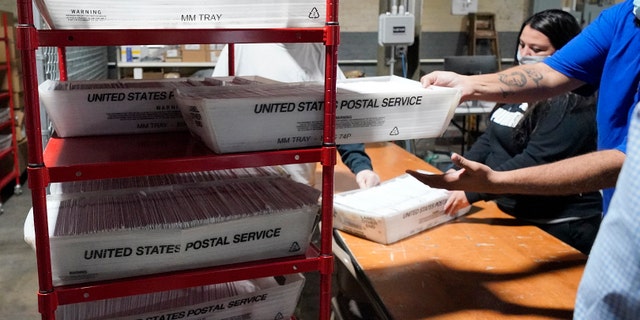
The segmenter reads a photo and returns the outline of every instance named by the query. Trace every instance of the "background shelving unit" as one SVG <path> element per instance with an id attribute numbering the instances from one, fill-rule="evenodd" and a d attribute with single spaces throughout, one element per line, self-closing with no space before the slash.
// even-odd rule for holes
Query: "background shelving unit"
<path id="1" fill-rule="evenodd" d="M 209 67 L 213 68 L 215 66 L 215 62 L 118 62 L 117 64 L 119 68 L 137 68 L 135 67 L 144 68 L 163 68 L 178 67 L 176 68 L 185 67 Z"/>
<path id="2" fill-rule="evenodd" d="M 208 45 L 202 44 L 187 46 L 166 46 L 162 45 L 146 46 L 126 46 L 116 47 L 118 52 L 115 63 L 118 78 L 127 78 L 142 79 L 172 77 L 180 76 L 183 77 L 189 77 L 206 70 L 212 71 L 216 64 L 217 58 L 223 45 L 219 44 Z"/>
<path id="3" fill-rule="evenodd" d="M 14 100 L 14 71 L 13 69 L 14 45 L 11 33 L 13 33 L 13 15 L 6 12 L 0 12 L 0 28 L 3 28 L 0 32 L 0 50 L 3 50 L 4 59 L 0 59 L 0 71 L 2 86 L 0 92 L 0 189 L 15 181 L 14 194 L 21 194 L 20 175 L 20 167 L 19 163 L 15 113 L 14 110 L 15 105 Z M 0 198 L 0 213 L 3 212 L 1 200 Z"/>
<path id="4" fill-rule="evenodd" d="M 165 75 L 169 73 L 180 74 L 181 76 L 188 77 L 197 72 L 204 69 L 213 69 L 217 63 L 213 62 L 116 62 L 117 72 L 117 78 L 136 78 L 136 71 L 140 70 L 143 80 L 145 72 L 156 72 L 160 76 Z"/>
<path id="5" fill-rule="evenodd" d="M 337 0 L 326 0 L 326 26 L 319 28 L 236 29 L 88 30 L 39 30 L 34 27 L 32 0 L 18 0 L 18 18 L 17 37 L 22 60 L 26 110 L 31 115 L 26 122 L 28 141 L 28 179 L 32 194 L 39 289 L 39 309 L 43 319 L 54 319 L 56 308 L 61 305 L 224 282 L 302 272 L 320 272 L 319 318 L 326 319 L 330 318 L 331 278 L 333 263 L 331 240 L 334 166 L 336 162 L 335 133 L 335 114 L 337 63 L 337 48 L 339 40 L 339 26 L 337 22 Z M 53 136 L 44 147 L 39 135 L 41 130 L 35 50 L 39 47 L 59 47 L 60 61 L 64 62 L 65 47 L 78 46 L 110 46 L 156 44 L 255 43 L 261 42 L 322 42 L 326 48 L 324 134 L 322 147 L 293 150 L 217 155 L 186 134 L 153 134 L 129 136 L 108 136 L 65 139 Z M 151 175 L 306 162 L 320 162 L 323 167 L 321 235 L 319 246 L 310 245 L 305 255 L 257 261 L 114 280 L 66 286 L 52 286 L 51 263 L 46 205 L 46 189 L 49 183 L 107 178 Z M 60 63 L 61 80 L 67 78 L 64 63 Z"/>

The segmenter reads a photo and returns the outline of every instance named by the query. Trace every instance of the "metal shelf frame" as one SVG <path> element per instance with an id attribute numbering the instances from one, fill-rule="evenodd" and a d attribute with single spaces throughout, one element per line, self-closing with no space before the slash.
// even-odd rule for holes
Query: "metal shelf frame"
<path id="1" fill-rule="evenodd" d="M 17 44 L 22 59 L 23 83 L 25 90 L 25 108 L 30 117 L 25 121 L 28 140 L 28 179 L 32 194 L 39 290 L 39 311 L 44 319 L 55 319 L 55 310 L 60 305 L 237 280 L 291 273 L 316 271 L 320 273 L 319 319 L 329 319 L 331 311 L 331 275 L 333 271 L 332 238 L 333 187 L 334 166 L 336 162 L 335 117 L 337 66 L 337 50 L 339 43 L 338 0 L 326 0 L 326 25 L 321 28 L 234 29 L 202 29 L 38 30 L 34 25 L 32 0 L 17 0 L 18 15 Z M 325 104 L 323 144 L 317 148 L 218 155 L 213 153 L 190 137 L 182 133 L 80 138 L 50 138 L 45 149 L 42 143 L 35 50 L 40 47 L 58 47 L 61 80 L 66 80 L 65 59 L 65 46 L 105 46 L 158 44 L 235 43 L 267 43 L 320 42 L 326 46 L 325 77 Z M 147 175 L 292 163 L 319 162 L 322 166 L 322 193 L 321 237 L 319 247 L 312 245 L 304 256 L 248 262 L 244 263 L 69 286 L 53 286 L 46 205 L 46 189 L 50 182 L 58 182 Z M 117 143 L 118 148 L 103 147 Z"/>

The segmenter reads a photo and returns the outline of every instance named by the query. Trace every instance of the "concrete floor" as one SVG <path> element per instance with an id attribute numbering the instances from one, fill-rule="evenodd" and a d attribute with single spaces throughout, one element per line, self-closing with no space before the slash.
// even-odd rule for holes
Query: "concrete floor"
<path id="1" fill-rule="evenodd" d="M 31 207 L 31 192 L 23 182 L 21 195 L 13 195 L 13 188 L 15 184 L 8 185 L 2 191 L 3 211 L 0 217 L 0 286 L 3 292 L 0 296 L 0 319 L 40 319 L 37 306 L 37 294 L 38 290 L 36 260 L 34 251 L 23 241 L 23 227 L 26 216 Z"/>

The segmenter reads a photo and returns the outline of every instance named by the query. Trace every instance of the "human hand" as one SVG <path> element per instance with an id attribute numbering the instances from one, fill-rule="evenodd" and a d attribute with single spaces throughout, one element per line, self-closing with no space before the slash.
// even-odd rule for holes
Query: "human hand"
<path id="1" fill-rule="evenodd" d="M 451 216 L 456 216 L 457 212 L 471 205 L 468 200 L 464 191 L 452 191 L 450 195 L 445 204 L 445 213 Z"/>
<path id="2" fill-rule="evenodd" d="M 437 188 L 451 190 L 459 190 L 490 193 L 505 193 L 509 190 L 500 190 L 500 185 L 498 185 L 496 176 L 500 174 L 483 164 L 478 162 L 468 160 L 458 154 L 454 153 L 451 157 L 452 162 L 461 169 L 456 171 L 450 171 L 445 174 L 430 174 L 422 173 L 412 170 L 406 170 L 406 172 L 425 184 L 433 188 Z"/>
<path id="3" fill-rule="evenodd" d="M 380 183 L 380 178 L 374 171 L 366 169 L 359 171 L 356 175 L 356 181 L 359 187 L 359 188 L 364 189 L 379 185 Z"/>
<path id="4" fill-rule="evenodd" d="M 467 97 L 469 97 L 473 94 L 473 90 L 468 76 L 461 75 L 453 72 L 445 71 L 435 71 L 423 76 L 420 80 L 421 84 L 426 88 L 432 85 L 437 86 L 445 87 L 456 88 L 461 90 L 462 94 L 461 102 L 468 100 Z"/>

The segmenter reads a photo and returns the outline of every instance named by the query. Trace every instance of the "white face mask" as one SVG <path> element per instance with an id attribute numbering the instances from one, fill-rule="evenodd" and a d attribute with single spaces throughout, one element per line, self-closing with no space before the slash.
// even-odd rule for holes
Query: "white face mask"
<path id="1" fill-rule="evenodd" d="M 541 62 L 548 57 L 550 57 L 548 55 L 540 56 L 521 56 L 520 52 L 518 50 L 517 55 L 517 59 L 519 64 L 521 65 L 528 64 L 532 64 L 536 63 Z"/>
<path id="2" fill-rule="evenodd" d="M 634 0 L 633 3 L 634 9 L 633 7 L 633 12 L 637 19 L 640 19 L 640 9 L 639 11 L 640 5 L 640 0 Z"/>

